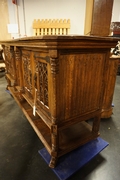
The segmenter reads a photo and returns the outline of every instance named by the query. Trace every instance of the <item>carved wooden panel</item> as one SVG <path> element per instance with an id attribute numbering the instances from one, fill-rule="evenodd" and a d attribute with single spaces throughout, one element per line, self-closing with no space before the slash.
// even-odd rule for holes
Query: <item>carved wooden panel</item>
<path id="1" fill-rule="evenodd" d="M 8 73 L 14 81 L 15 78 L 15 74 L 14 73 L 15 69 L 14 64 L 14 49 L 7 46 L 6 46 L 4 51 L 5 55 L 5 63 L 7 68 L 5 69 L 7 69 L 7 73 Z"/>
<path id="2" fill-rule="evenodd" d="M 33 98 L 33 94 L 32 81 L 33 76 L 32 72 L 32 68 L 30 56 L 31 56 L 31 51 L 27 51 L 23 50 L 22 52 L 22 56 L 23 70 L 23 77 L 24 85 L 25 93 L 27 94 L 32 98 Z"/>
<path id="3" fill-rule="evenodd" d="M 48 67 L 47 62 L 49 62 L 49 56 L 48 58 L 47 54 L 39 53 L 34 53 L 35 70 L 34 81 L 35 87 L 37 90 L 37 104 L 41 106 L 42 105 L 43 105 L 48 108 L 49 107 L 48 98 Z"/>

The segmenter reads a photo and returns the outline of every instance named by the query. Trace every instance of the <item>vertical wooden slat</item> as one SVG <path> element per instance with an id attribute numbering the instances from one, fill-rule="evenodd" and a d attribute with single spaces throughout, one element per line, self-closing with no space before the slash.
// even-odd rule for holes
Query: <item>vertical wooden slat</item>
<path id="1" fill-rule="evenodd" d="M 41 35 L 43 35 L 43 28 L 41 28 Z"/>
<path id="2" fill-rule="evenodd" d="M 47 35 L 47 28 L 45 28 L 45 35 Z"/>
<path id="3" fill-rule="evenodd" d="M 62 28 L 60 28 L 60 35 L 62 35 Z"/>
<path id="4" fill-rule="evenodd" d="M 58 35 L 58 28 L 56 28 L 56 35 Z"/>
<path id="5" fill-rule="evenodd" d="M 64 33 L 62 34 L 66 35 L 67 33 L 66 34 L 66 29 L 64 27 L 63 31 Z"/>
<path id="6" fill-rule="evenodd" d="M 67 29 L 67 35 L 70 34 L 70 29 Z"/>
<path id="7" fill-rule="evenodd" d="M 51 28 L 49 28 L 48 34 L 51 35 Z"/>
<path id="8" fill-rule="evenodd" d="M 37 34 L 39 37 L 40 31 L 40 29 L 37 29 Z"/>
<path id="9" fill-rule="evenodd" d="M 55 28 L 53 28 L 52 31 L 52 35 L 55 35 Z"/>

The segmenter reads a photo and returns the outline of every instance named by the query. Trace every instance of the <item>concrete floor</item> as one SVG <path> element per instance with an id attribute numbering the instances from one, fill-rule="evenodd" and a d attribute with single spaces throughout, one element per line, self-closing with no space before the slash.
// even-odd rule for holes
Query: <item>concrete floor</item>
<path id="1" fill-rule="evenodd" d="M 6 88 L 6 81 L 4 75 L 4 73 L 0 73 L 0 180 L 58 180 L 57 176 L 54 173 L 48 166 L 46 163 L 38 153 L 38 152 L 43 146 L 43 145 L 37 136 L 15 101 L 5 90 Z M 101 122 L 100 133 L 101 133 L 100 137 L 109 142 L 109 146 L 106 148 L 92 160 L 81 169 L 68 179 L 71 180 L 120 180 L 120 76 L 117 76 L 114 97 L 113 102 L 115 106 L 114 108 L 112 117 L 108 119 L 102 119 Z"/>

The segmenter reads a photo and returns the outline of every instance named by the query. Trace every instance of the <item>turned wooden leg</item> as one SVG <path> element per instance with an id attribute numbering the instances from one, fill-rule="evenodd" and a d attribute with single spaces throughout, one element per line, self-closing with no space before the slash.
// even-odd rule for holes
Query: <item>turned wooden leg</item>
<path id="1" fill-rule="evenodd" d="M 52 148 L 51 156 L 51 160 L 49 164 L 49 167 L 54 168 L 56 165 L 57 161 L 58 147 L 58 134 L 57 125 L 52 125 L 51 130 L 51 134 Z"/>
<path id="2" fill-rule="evenodd" d="M 55 168 L 57 162 L 57 158 L 52 156 L 50 161 L 49 166 L 51 168 Z"/>

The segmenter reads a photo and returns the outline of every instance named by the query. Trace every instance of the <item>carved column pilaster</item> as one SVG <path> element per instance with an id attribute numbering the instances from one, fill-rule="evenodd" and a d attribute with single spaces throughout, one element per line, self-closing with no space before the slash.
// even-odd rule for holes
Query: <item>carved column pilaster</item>
<path id="1" fill-rule="evenodd" d="M 17 89 L 19 92 L 18 97 L 19 95 L 19 100 L 23 101 L 25 99 L 22 97 L 22 93 L 24 92 L 23 86 L 23 82 L 22 67 L 22 61 L 21 50 L 19 48 L 15 47 L 14 47 L 15 61 L 16 69 L 15 67 L 16 71 L 16 75 L 17 81 L 16 83 L 18 87 Z"/>
<path id="2" fill-rule="evenodd" d="M 12 67 L 11 72 L 12 76 L 14 80 L 14 81 L 13 83 L 14 89 L 17 84 L 17 75 L 16 68 L 15 55 L 14 46 L 10 46 L 10 57 L 12 65 L 11 69 Z M 13 73 L 12 74 L 12 72 L 13 72 Z"/>
<path id="3" fill-rule="evenodd" d="M 57 160 L 58 144 L 59 138 L 57 126 L 57 117 L 58 119 L 57 114 L 57 87 L 58 89 L 57 85 L 58 81 L 59 65 L 59 61 L 58 54 L 57 50 L 51 50 L 49 51 L 50 61 L 51 77 L 52 81 L 51 82 L 52 99 L 51 112 L 51 116 L 52 124 L 53 124 L 51 128 L 51 136 L 52 148 L 51 157 L 52 155 L 51 160 L 49 166 L 52 168 L 54 168 Z"/>
<path id="4" fill-rule="evenodd" d="M 15 47 L 14 46 L 15 58 L 16 70 L 17 84 L 20 88 L 21 92 L 23 89 L 23 84 L 22 71 L 22 63 L 21 52 L 19 48 Z"/>
<path id="5" fill-rule="evenodd" d="M 58 54 L 57 50 L 51 50 L 49 51 L 50 59 L 51 70 L 52 80 L 52 99 L 53 97 L 52 102 L 52 107 L 51 111 L 52 111 L 51 113 L 52 123 L 55 124 L 57 123 L 57 103 L 56 105 L 57 99 L 57 76 L 59 72 L 59 63 Z"/>

